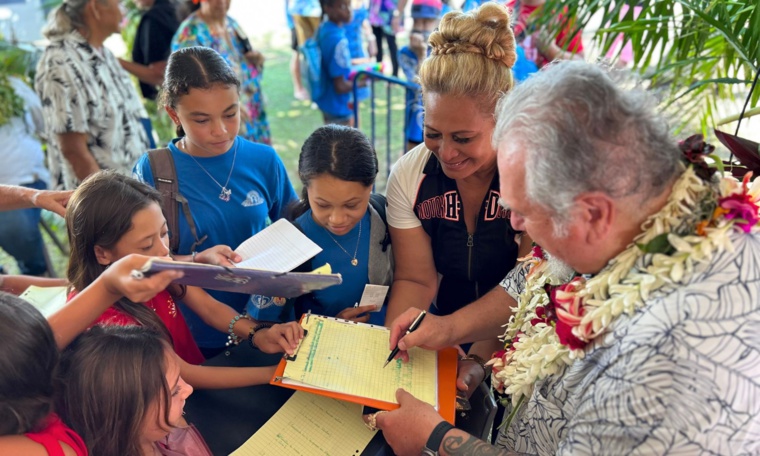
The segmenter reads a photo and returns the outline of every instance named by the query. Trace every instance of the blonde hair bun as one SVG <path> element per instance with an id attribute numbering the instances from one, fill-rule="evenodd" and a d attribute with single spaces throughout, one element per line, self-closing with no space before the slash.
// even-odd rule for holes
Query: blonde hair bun
<path id="1" fill-rule="evenodd" d="M 468 13 L 450 12 L 443 17 L 439 25 L 438 30 L 432 33 L 429 39 L 429 43 L 432 48 L 431 55 L 447 55 L 464 53 L 479 54 L 487 58 L 501 63 L 511 69 L 516 61 L 515 41 L 508 10 L 502 5 L 491 1 Z"/>

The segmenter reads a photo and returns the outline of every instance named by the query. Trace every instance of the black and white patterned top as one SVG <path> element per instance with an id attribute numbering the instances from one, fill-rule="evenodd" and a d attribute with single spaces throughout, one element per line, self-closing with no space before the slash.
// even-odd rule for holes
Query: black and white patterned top
<path id="1" fill-rule="evenodd" d="M 111 52 L 104 47 L 99 50 L 94 49 L 78 31 L 72 31 L 59 39 L 53 40 L 45 50 L 38 65 L 34 86 L 42 101 L 47 135 L 49 139 L 48 160 L 53 185 L 60 183 L 67 189 L 75 188 L 79 182 L 70 165 L 62 155 L 57 135 L 72 132 L 86 133 L 88 148 L 101 168 L 114 169 L 129 176 L 135 162 L 149 147 L 146 131 L 141 122 L 147 116 L 134 86 Z"/>
<path id="2" fill-rule="evenodd" d="M 497 444 L 515 451 L 543 455 L 659 455 L 666 454 L 711 455 L 760 455 L 760 235 L 733 234 L 735 251 L 718 253 L 710 263 L 698 266 L 687 284 L 653 300 L 631 317 L 623 315 L 611 325 L 611 330 L 587 348 L 585 358 L 567 366 L 564 372 L 538 382 L 531 397 L 524 405 L 508 431 L 499 435 Z"/>

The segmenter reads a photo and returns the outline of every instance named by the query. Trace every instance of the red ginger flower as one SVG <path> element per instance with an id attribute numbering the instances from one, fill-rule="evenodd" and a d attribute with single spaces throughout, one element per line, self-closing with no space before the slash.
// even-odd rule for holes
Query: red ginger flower
<path id="1" fill-rule="evenodd" d="M 587 342 L 576 336 L 573 332 L 573 328 L 579 328 L 584 314 L 584 309 L 582 299 L 577 292 L 584 287 L 585 281 L 582 277 L 577 277 L 567 283 L 557 287 L 550 293 L 550 300 L 554 303 L 556 316 L 557 316 L 555 331 L 561 343 L 572 349 L 581 349 L 585 347 Z"/>

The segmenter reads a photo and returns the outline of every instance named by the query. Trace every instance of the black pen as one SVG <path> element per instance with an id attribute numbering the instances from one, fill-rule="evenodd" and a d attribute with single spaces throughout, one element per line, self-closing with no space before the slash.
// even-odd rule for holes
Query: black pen
<path id="1" fill-rule="evenodd" d="M 427 312 L 422 310 L 421 312 L 412 323 L 411 325 L 403 337 L 404 337 L 417 329 L 422 322 Z M 388 358 L 383 367 L 387 366 L 394 358 L 399 352 L 398 344 L 391 352 Z"/>

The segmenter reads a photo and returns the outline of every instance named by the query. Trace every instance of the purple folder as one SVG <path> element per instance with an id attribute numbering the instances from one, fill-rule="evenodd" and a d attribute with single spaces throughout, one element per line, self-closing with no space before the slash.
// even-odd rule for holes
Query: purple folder
<path id="1" fill-rule="evenodd" d="M 342 283 L 341 274 L 320 274 L 289 272 L 282 273 L 270 271 L 242 268 L 231 268 L 202 264 L 155 259 L 147 263 L 141 272 L 147 276 L 167 270 L 182 270 L 185 276 L 173 282 L 209 289 L 232 292 L 289 298 L 296 297 L 309 292 L 322 289 Z"/>

